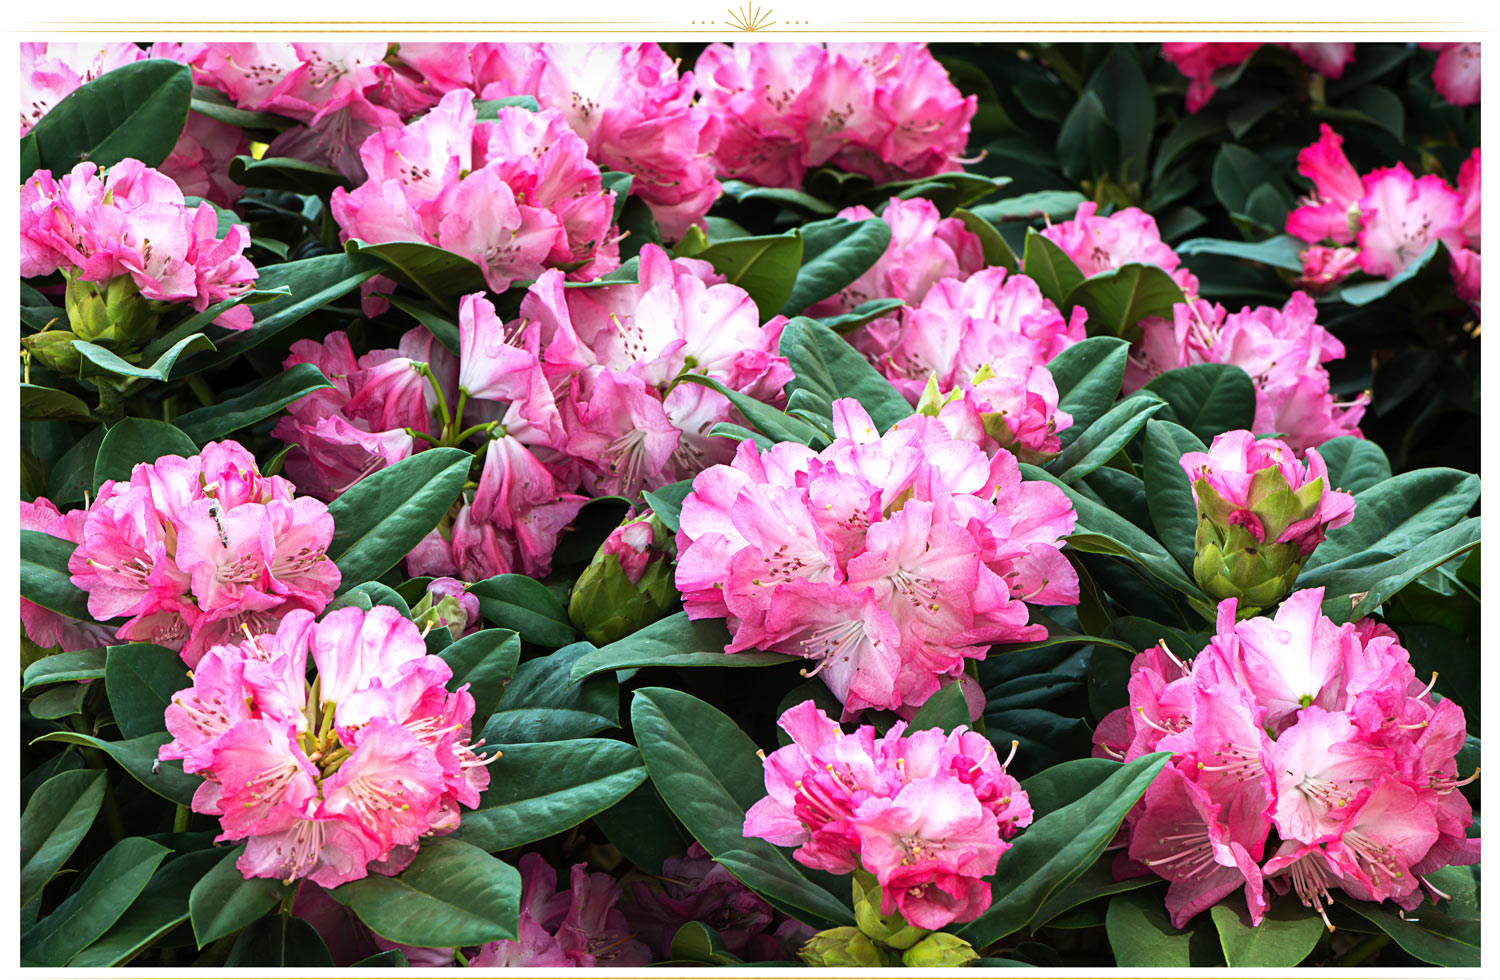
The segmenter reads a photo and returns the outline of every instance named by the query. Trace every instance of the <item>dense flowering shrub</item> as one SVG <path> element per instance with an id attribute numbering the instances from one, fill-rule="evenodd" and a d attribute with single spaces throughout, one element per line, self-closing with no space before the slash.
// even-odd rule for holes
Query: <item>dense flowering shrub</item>
<path id="1" fill-rule="evenodd" d="M 841 400 L 834 405 L 834 442 L 821 452 L 783 443 L 762 454 L 743 442 L 731 465 L 716 465 L 697 477 L 682 509 L 677 580 L 689 617 L 725 617 L 735 637 L 726 652 L 751 648 L 793 653 L 811 660 L 851 717 L 862 708 L 922 704 L 948 678 L 960 675 L 966 659 L 982 659 L 989 643 L 1041 639 L 1046 627 L 1028 623 L 1027 604 L 1070 604 L 1078 601 L 1077 577 L 1057 549 L 1057 540 L 1072 529 L 1075 515 L 1065 496 L 1051 486 L 1020 480 L 1014 457 L 1001 450 L 990 458 L 975 444 L 955 439 L 940 422 L 917 414 L 881 433 L 856 401 Z"/>
<path id="2" fill-rule="evenodd" d="M 1128 760 L 1150 751 L 1172 751 L 1172 761 L 1130 817 L 1127 871 L 1145 869 L 1171 881 L 1166 901 L 1176 925 L 1229 893 L 1243 888 L 1252 919 L 1258 922 L 1268 908 L 1267 884 L 1282 895 L 1290 890 L 1327 920 L 1333 887 L 1365 902 L 1391 900 L 1409 909 L 1421 902 L 1426 876 L 1446 866 L 1478 861 L 1477 842 L 1464 838 L 1472 817 L 1453 758 L 1464 742 L 1465 714 L 1452 700 L 1432 700 L 1393 631 L 1371 619 L 1338 625 L 1320 613 L 1323 589 L 1295 592 L 1274 615 L 1236 622 L 1236 600 L 1221 603 L 1216 635 L 1187 666 L 1160 645 L 1141 653 L 1132 664 L 1130 705 L 1106 718 L 1095 733 L 1096 754 Z M 1278 844 L 1267 847 L 1273 827 Z"/>
<path id="3" fill-rule="evenodd" d="M 174 740 L 161 748 L 160 759 L 182 759 L 185 771 L 205 774 L 193 803 L 194 811 L 220 816 L 221 840 L 247 839 L 247 848 L 235 864 L 247 877 L 308 878 L 328 888 L 366 876 L 372 863 L 388 874 L 408 864 L 424 837 L 457 829 L 461 806 L 473 807 L 490 781 L 485 761 L 467 739 L 474 701 L 462 687 L 452 694 L 444 687 L 453 674 L 443 659 L 428 655 L 416 626 L 384 605 L 369 612 L 343 608 L 314 623 L 314 613 L 300 609 L 285 615 L 275 632 L 212 648 L 197 662 L 192 687 L 176 693 L 165 717 Z M 309 656 L 316 676 L 307 682 Z"/>
<path id="4" fill-rule="evenodd" d="M 477 42 L 456 40 L 29 42 L 20 49 L 20 962 L 69 969 L 645 966 L 1216 968 L 1480 966 L 1480 162 L 1478 42 L 1046 43 Z M 770 16 L 748 8 L 730 16 L 749 31 Z"/>

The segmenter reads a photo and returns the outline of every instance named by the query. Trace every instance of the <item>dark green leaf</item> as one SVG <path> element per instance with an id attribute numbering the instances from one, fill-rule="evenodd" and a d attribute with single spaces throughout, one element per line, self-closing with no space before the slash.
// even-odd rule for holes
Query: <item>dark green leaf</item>
<path id="1" fill-rule="evenodd" d="M 890 225 L 878 218 L 853 221 L 842 218 L 831 218 L 802 226 L 800 231 L 803 243 L 800 269 L 795 272 L 795 281 L 790 295 L 779 311 L 785 316 L 794 316 L 815 303 L 834 295 L 859 277 L 883 255 L 891 239 Z"/>
<path id="2" fill-rule="evenodd" d="M 161 796 L 175 803 L 189 805 L 202 780 L 199 776 L 185 774 L 180 760 L 158 762 L 158 749 L 172 739 L 168 733 L 162 732 L 124 741 L 108 742 L 89 735 L 65 731 L 55 731 L 39 737 L 36 742 L 59 742 L 72 745 L 89 746 L 104 751 L 141 784 Z"/>
<path id="3" fill-rule="evenodd" d="M 307 967 L 320 968 L 333 966 L 332 959 L 325 943 L 315 928 L 309 923 L 297 917 L 267 916 L 249 925 L 240 934 L 231 948 L 224 965 L 228 967 Z"/>
<path id="4" fill-rule="evenodd" d="M 1155 413 L 1166 404 L 1151 392 L 1141 391 L 1121 401 L 1085 430 L 1057 457 L 1049 465 L 1049 469 L 1057 471 L 1062 482 L 1073 483 L 1102 466 L 1129 443 Z"/>
<path id="5" fill-rule="evenodd" d="M 746 651 L 726 655 L 724 648 L 731 639 L 721 620 L 713 619 L 690 620 L 686 612 L 681 611 L 655 622 L 616 642 L 583 655 L 573 664 L 569 682 L 576 683 L 595 674 L 647 666 L 700 667 L 749 667 L 789 662 L 798 658 L 782 654 Z"/>
<path id="6" fill-rule="evenodd" d="M 333 386 L 317 367 L 309 363 L 299 363 L 271 377 L 250 391 L 214 405 L 188 412 L 174 419 L 173 424 L 200 445 L 222 438 L 278 412 L 295 401 L 315 391 Z"/>
<path id="7" fill-rule="evenodd" d="M 22 596 L 45 608 L 79 620 L 92 621 L 87 608 L 87 594 L 71 583 L 68 562 L 77 546 L 69 541 L 36 531 L 22 529 L 19 533 L 21 548 L 19 577 Z"/>
<path id="8" fill-rule="evenodd" d="M 684 373 L 678 377 L 678 381 L 695 383 L 718 392 L 733 404 L 746 419 L 769 438 L 776 442 L 791 441 L 819 447 L 825 443 L 825 437 L 819 430 L 803 420 L 785 413 L 736 390 L 729 388 L 715 379 L 697 373 Z"/>
<path id="9" fill-rule="evenodd" d="M 104 672 L 106 688 L 115 721 L 124 737 L 130 739 L 165 731 L 164 713 L 175 693 L 191 686 L 186 666 L 177 652 L 144 642 L 109 647 Z"/>
<path id="10" fill-rule="evenodd" d="M 628 743 L 606 739 L 582 739 L 503 745 L 499 760 L 490 766 L 491 782 L 475 809 L 464 813 L 457 837 L 484 850 L 495 852 L 526 844 L 572 828 L 622 799 L 643 782 L 647 775 L 638 750 Z"/>
<path id="11" fill-rule="evenodd" d="M 643 497 L 654 513 L 670 531 L 675 533 L 678 528 L 678 521 L 682 502 L 692 490 L 692 479 L 687 479 L 661 487 L 654 491 L 644 491 Z"/>
<path id="12" fill-rule="evenodd" d="M 1325 926 L 1321 917 L 1312 910 L 1292 901 L 1273 901 L 1258 927 L 1253 925 L 1241 899 L 1216 904 L 1210 910 L 1213 923 L 1217 930 L 1227 967 L 1233 968 L 1275 969 L 1297 966 L 1311 953 L 1325 933 Z"/>
<path id="13" fill-rule="evenodd" d="M 973 213 L 997 225 L 1014 220 L 1059 219 L 1069 219 L 1073 217 L 1079 204 L 1087 200 L 1084 196 L 1073 190 L 1035 192 L 984 204 L 977 205 L 971 209 Z"/>
<path id="14" fill-rule="evenodd" d="M 1252 242 L 1207 238 L 1195 238 L 1177 245 L 1175 249 L 1179 255 L 1186 256 L 1200 254 L 1221 255 L 1244 259 L 1299 273 L 1303 267 L 1299 254 L 1308 247 L 1306 243 L 1290 235 L 1282 234 L 1259 242 Z"/>
<path id="15" fill-rule="evenodd" d="M 494 625 L 518 632 L 523 640 L 543 646 L 557 648 L 573 642 L 575 634 L 565 608 L 556 596 L 537 580 L 518 574 L 503 574 L 469 585 L 468 592 L 479 599 L 482 616 Z"/>
<path id="16" fill-rule="evenodd" d="M 721 185 L 726 196 L 742 202 L 762 201 L 820 216 L 831 216 L 838 210 L 833 206 L 805 192 L 792 188 L 759 187 L 737 180 L 723 180 Z"/>
<path id="17" fill-rule="evenodd" d="M 20 421 L 41 421 L 55 419 L 86 419 L 90 416 L 88 406 L 76 396 L 60 390 L 21 382 L 20 387 Z"/>
<path id="18" fill-rule="evenodd" d="M 207 849 L 177 855 L 166 861 L 126 911 L 105 934 L 74 956 L 67 965 L 74 968 L 96 968 L 120 965 L 189 917 L 189 891 L 220 856 L 217 850 Z"/>
<path id="19" fill-rule="evenodd" d="M 619 727 L 619 694 L 616 679 L 612 674 L 597 675 L 577 684 L 570 680 L 571 669 L 579 659 L 594 650 L 591 644 L 580 642 L 565 647 L 547 656 L 527 660 L 518 667 L 513 678 L 506 686 L 497 708 L 481 732 L 487 744 L 531 743 L 581 738 L 606 729 Z"/>
<path id="20" fill-rule="evenodd" d="M 960 208 L 954 212 L 953 217 L 962 221 L 967 229 L 978 237 L 982 249 L 985 265 L 991 267 L 1002 267 L 1013 274 L 1020 270 L 1020 260 L 991 221 L 974 212 Z"/>
<path id="21" fill-rule="evenodd" d="M 64 682 L 74 682 L 104 677 L 105 659 L 105 650 L 95 648 L 50 655 L 34 662 L 24 670 L 22 690 L 29 690 L 40 685 Z"/>
<path id="22" fill-rule="evenodd" d="M 63 966 L 75 954 L 101 936 L 111 927 L 146 885 L 170 849 L 141 837 L 129 837 L 113 846 L 100 860 L 72 894 L 53 911 L 21 935 L 21 959 L 42 965 Z"/>
<path id="23" fill-rule="evenodd" d="M 1134 340 L 1139 334 L 1137 327 L 1140 320 L 1151 316 L 1171 317 L 1173 305 L 1187 301 L 1181 288 L 1169 274 L 1158 266 L 1139 263 L 1129 263 L 1123 266 L 1085 279 L 1068 292 L 1064 305 L 1069 308 L 1080 304 L 1088 310 L 1088 328 L 1095 335 L 1106 333 Z"/>
<path id="24" fill-rule="evenodd" d="M 1158 539 L 1186 571 L 1191 571 L 1196 550 L 1197 510 L 1191 485 L 1179 462 L 1185 452 L 1205 452 L 1206 448 L 1196 435 L 1175 424 L 1154 419 L 1147 423 L 1143 458 L 1146 502 Z"/>
<path id="25" fill-rule="evenodd" d="M 1063 445 L 1068 446 L 1108 411 L 1119 395 L 1128 354 L 1128 343 L 1116 337 L 1091 337 L 1066 348 L 1047 365 L 1059 392 L 1058 409 L 1072 415 L 1074 423 L 1059 436 Z"/>
<path id="26" fill-rule="evenodd" d="M 1212 936 L 1205 930 L 1200 932 L 1193 926 L 1182 932 L 1172 927 L 1161 892 L 1154 889 L 1119 895 L 1111 899 L 1106 917 L 1106 933 L 1118 967 L 1179 968 L 1207 965 L 1204 960 L 1216 953 Z"/>
<path id="27" fill-rule="evenodd" d="M 1169 370 L 1151 379 L 1144 387 L 1165 399 L 1169 407 L 1158 419 L 1181 425 L 1207 446 L 1215 436 L 1226 431 L 1252 428 L 1254 421 L 1257 396 L 1254 384 L 1243 369 L 1235 365 L 1205 363 Z"/>
<path id="28" fill-rule="evenodd" d="M 786 305 L 791 297 L 803 256 L 803 243 L 799 233 L 794 231 L 787 234 L 736 239 L 714 243 L 692 257 L 708 262 L 730 283 L 744 288 L 759 309 L 762 322 L 768 320 Z"/>
<path id="29" fill-rule="evenodd" d="M 128 481 L 135 466 L 141 463 L 153 463 L 162 456 L 175 455 L 187 458 L 197 454 L 198 446 L 188 436 L 171 424 L 150 419 L 125 418 L 111 426 L 102 440 L 95 464 L 93 476 L 95 494 L 106 480 Z"/>
<path id="30" fill-rule="evenodd" d="M 337 187 L 348 187 L 350 179 L 337 170 L 320 164 L 288 157 L 266 157 L 258 160 L 249 155 L 239 155 L 232 158 L 228 167 L 229 180 L 246 187 L 268 189 L 300 194 L 327 196 Z"/>
<path id="31" fill-rule="evenodd" d="M 476 702 L 471 724 L 474 731 L 482 731 L 500 699 L 507 680 L 515 674 L 520 652 L 520 637 L 511 630 L 487 629 L 478 631 L 453 642 L 442 650 L 440 655 L 454 672 L 449 687 L 454 689 L 463 684 L 469 684 L 469 692 Z"/>
<path id="32" fill-rule="evenodd" d="M 119 67 L 79 87 L 56 104 L 21 141 L 21 182 L 28 180 L 36 169 L 47 169 L 59 178 L 80 162 L 89 161 L 104 169 L 130 157 L 152 167 L 159 166 L 170 154 L 185 125 L 191 99 L 192 75 L 188 66 L 164 59 L 150 59 Z"/>
<path id="33" fill-rule="evenodd" d="M 197 944 L 200 948 L 249 924 L 274 907 L 288 888 L 278 878 L 246 877 L 235 865 L 245 850 L 244 844 L 230 850 L 192 887 L 188 902 L 191 924 Z"/>
<path id="34" fill-rule="evenodd" d="M 781 335 L 780 351 L 788 360 L 796 376 L 785 386 L 788 398 L 801 389 L 815 399 L 818 413 L 832 418 L 832 401 L 851 396 L 862 405 L 882 432 L 901 419 L 912 415 L 912 406 L 869 362 L 844 340 L 820 322 L 798 316 L 787 323 Z"/>
<path id="35" fill-rule="evenodd" d="M 352 584 L 375 579 L 401 561 L 437 525 L 461 491 L 473 456 L 461 449 L 435 448 L 417 454 L 362 479 L 328 506 L 336 528 L 327 555 L 336 561 L 344 583 Z"/>
<path id="36" fill-rule="evenodd" d="M 1027 229 L 1023 260 L 1023 269 L 1026 275 L 1035 281 L 1043 296 L 1062 308 L 1073 289 L 1085 280 L 1085 276 L 1073 261 L 1061 248 L 1034 229 Z"/>
<path id="37" fill-rule="evenodd" d="M 948 733 L 961 726 L 967 726 L 971 724 L 970 710 L 959 683 L 953 682 L 943 686 L 926 700 L 909 722 L 909 729 L 913 731 L 934 728 L 939 728 Z"/>
<path id="38" fill-rule="evenodd" d="M 877 299 L 862 303 L 849 312 L 836 316 L 823 317 L 818 320 L 836 333 L 844 335 L 877 319 L 893 315 L 905 305 L 900 299 Z"/>
<path id="39" fill-rule="evenodd" d="M 105 375 L 159 381 L 165 381 L 171 376 L 173 367 L 181 357 L 196 352 L 215 349 L 213 342 L 201 332 L 183 338 L 161 354 L 150 367 L 141 367 L 126 361 L 107 349 L 82 340 L 74 341 L 73 346 L 85 362 L 82 367 L 81 376 L 90 377 Z"/>
<path id="40" fill-rule="evenodd" d="M 44 886 L 69 858 L 92 825 L 102 802 L 105 789 L 105 774 L 99 770 L 81 769 L 63 772 L 47 780 L 32 795 L 21 816 L 19 829 L 20 845 L 20 904 L 24 906 L 39 894 Z"/>

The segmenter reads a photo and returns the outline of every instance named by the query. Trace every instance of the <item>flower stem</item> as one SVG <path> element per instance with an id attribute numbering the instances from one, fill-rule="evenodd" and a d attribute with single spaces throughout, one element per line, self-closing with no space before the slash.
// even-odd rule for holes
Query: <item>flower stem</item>
<path id="1" fill-rule="evenodd" d="M 188 826 L 191 814 L 191 810 L 187 805 L 179 804 L 176 809 L 173 826 L 173 833 L 181 833 L 186 831 Z"/>

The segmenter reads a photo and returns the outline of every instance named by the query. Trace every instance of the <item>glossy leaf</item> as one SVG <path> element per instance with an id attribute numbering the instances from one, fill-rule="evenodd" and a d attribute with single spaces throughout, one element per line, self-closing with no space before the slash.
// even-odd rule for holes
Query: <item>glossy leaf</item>
<path id="1" fill-rule="evenodd" d="M 362 479 L 328 506 L 336 529 L 327 553 L 337 564 L 344 584 L 349 585 L 375 579 L 404 559 L 439 522 L 457 497 L 468 474 L 472 455 L 459 449 L 436 448 L 424 451 Z"/>
<path id="2" fill-rule="evenodd" d="M 586 641 L 566 646 L 547 656 L 529 659 L 521 664 L 507 685 L 496 709 L 482 730 L 486 744 L 499 745 L 556 741 L 586 737 L 607 729 L 619 727 L 619 689 L 613 674 L 599 674 L 578 682 L 571 680 L 572 667 L 595 648 Z"/>
<path id="3" fill-rule="evenodd" d="M 33 793 L 21 815 L 19 828 L 20 846 L 20 902 L 23 906 L 36 897 L 51 878 L 69 858 L 92 825 L 102 802 L 105 789 L 105 773 L 91 769 L 80 769 L 61 773 L 47 780 Z"/>
<path id="4" fill-rule="evenodd" d="M 751 667 L 789 662 L 798 658 L 783 654 L 748 651 L 726 654 L 724 648 L 731 638 L 722 621 L 713 619 L 691 620 L 683 610 L 653 623 L 616 642 L 584 654 L 573 664 L 570 679 L 573 684 L 597 673 L 649 666 L 698 667 Z"/>
<path id="5" fill-rule="evenodd" d="M 212 405 L 186 413 L 173 419 L 173 424 L 200 446 L 227 436 L 277 413 L 299 399 L 313 392 L 333 386 L 317 367 L 308 363 L 299 363 L 274 375 L 248 392 Z"/>
<path id="6" fill-rule="evenodd" d="M 518 574 L 503 574 L 470 585 L 467 591 L 479 599 L 481 611 L 485 619 L 498 627 L 515 630 L 525 641 L 548 647 L 561 647 L 575 640 L 575 633 L 565 608 L 557 597 L 537 580 Z"/>
<path id="7" fill-rule="evenodd" d="M 170 851 L 166 847 L 141 837 L 129 837 L 116 844 L 104 855 L 73 892 L 54 910 L 20 935 L 21 960 L 52 966 L 63 966 L 79 951 L 103 935 L 117 920 L 146 885 L 158 866 Z"/>
<path id="8" fill-rule="evenodd" d="M 79 87 L 54 105 L 20 143 L 20 182 L 25 182 L 38 169 L 47 169 L 59 178 L 83 160 L 104 168 L 130 157 L 152 167 L 158 166 L 169 156 L 186 122 L 192 92 L 192 74 L 188 66 L 164 59 L 150 59 L 118 67 Z"/>
<path id="9" fill-rule="evenodd" d="M 234 933 L 262 916 L 280 901 L 287 888 L 279 879 L 255 877 L 247 878 L 235 865 L 246 848 L 243 844 L 226 852 L 215 866 L 207 871 L 191 889 L 188 902 L 191 924 L 196 941 L 200 948 L 222 937 Z"/>

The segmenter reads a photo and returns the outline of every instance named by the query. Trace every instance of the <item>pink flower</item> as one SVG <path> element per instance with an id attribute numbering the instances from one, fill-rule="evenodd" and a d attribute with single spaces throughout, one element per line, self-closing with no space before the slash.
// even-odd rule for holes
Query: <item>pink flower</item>
<path id="1" fill-rule="evenodd" d="M 109 645 L 111 634 L 107 628 L 96 623 L 81 621 L 50 610 L 21 597 L 20 612 L 24 633 L 32 642 L 43 649 L 56 647 L 60 653 Z M 86 512 L 79 509 L 63 515 L 46 497 L 38 497 L 32 502 L 20 501 L 20 529 L 45 533 L 77 544 L 81 541 Z"/>
<path id="2" fill-rule="evenodd" d="M 1391 278 L 1415 261 L 1432 242 L 1440 240 L 1452 251 L 1463 245 L 1464 200 L 1439 177 L 1430 174 L 1415 179 L 1400 162 L 1393 167 L 1376 170 L 1363 177 L 1364 193 L 1359 202 L 1362 226 L 1358 236 L 1361 267 L 1367 274 Z"/>
<path id="3" fill-rule="evenodd" d="M 523 855 L 519 863 L 523 883 L 517 940 L 504 940 L 486 944 L 468 961 L 472 967 L 566 967 L 643 966 L 652 961 L 651 950 L 631 934 L 624 914 L 617 906 L 622 895 L 620 886 L 609 874 L 589 873 L 584 862 L 572 866 L 568 890 L 556 892 L 556 871 L 534 852 Z"/>
<path id="4" fill-rule="evenodd" d="M 924 45 L 907 43 L 823 45 L 815 44 L 710 44 L 699 58 L 695 71 L 701 105 L 721 118 L 723 129 L 715 160 L 720 174 L 767 186 L 800 186 L 805 169 L 829 163 L 843 170 L 864 174 L 879 183 L 952 171 L 965 146 L 977 100 L 962 96 Z"/>
<path id="5" fill-rule="evenodd" d="M 1242 64 L 1260 47 L 1260 43 L 1228 42 L 1171 42 L 1161 44 L 1163 57 L 1172 62 L 1190 81 L 1185 105 L 1190 113 L 1195 113 L 1204 106 L 1218 89 L 1211 79 L 1219 69 Z M 1355 56 L 1355 45 L 1349 42 L 1319 43 L 1277 42 L 1276 46 L 1289 49 L 1308 67 L 1330 78 L 1338 78 Z"/>
<path id="6" fill-rule="evenodd" d="M 1051 374 L 1045 367 L 1033 365 L 1028 357 L 1015 357 L 988 363 L 971 382 L 960 380 L 957 388 L 941 397 L 934 375 L 918 404 L 918 411 L 935 414 L 954 437 L 978 443 L 988 453 L 1005 448 L 1023 462 L 1042 463 L 1058 453 L 1062 447 L 1057 433 L 1073 424 L 1070 414 L 1058 410 L 1058 392 Z M 935 404 L 927 405 L 930 396 Z"/>
<path id="7" fill-rule="evenodd" d="M 192 667 L 209 647 L 234 635 L 243 624 L 271 630 L 284 614 L 303 609 L 322 611 L 340 584 L 337 567 L 325 555 L 335 529 L 324 505 L 307 497 L 293 497 L 294 486 L 279 477 L 261 477 L 252 456 L 234 442 L 209 443 L 194 457 L 163 456 L 151 464 L 137 464 L 128 482 L 106 482 L 81 522 L 79 545 L 68 563 L 74 585 L 87 592 L 90 612 L 97 620 L 132 617 L 114 633 L 117 638 L 158 643 L 179 651 Z"/>
<path id="8" fill-rule="evenodd" d="M 1472 307 L 1476 315 L 1480 313 L 1481 258 L 1478 252 L 1465 248 L 1453 252 L 1450 257 L 1450 271 L 1453 276 L 1458 297 Z"/>
<path id="9" fill-rule="evenodd" d="M 1438 43 L 1423 43 L 1422 47 L 1440 51 L 1433 73 L 1433 83 L 1439 95 L 1452 105 L 1459 106 L 1477 105 L 1480 100 L 1480 53 L 1481 45 L 1477 43 L 1462 43 L 1442 42 Z"/>
<path id="10" fill-rule="evenodd" d="M 162 173 L 173 179 L 186 195 L 199 197 L 225 208 L 232 206 L 242 189 L 227 176 L 230 162 L 234 156 L 249 153 L 249 141 L 243 130 L 191 111 L 184 130 L 172 152 L 160 167 Z"/>
<path id="11" fill-rule="evenodd" d="M 208 650 L 193 675 L 193 686 L 175 694 L 165 717 L 174 740 L 161 748 L 161 759 L 183 759 L 184 769 L 205 776 L 192 804 L 197 812 L 220 816 L 220 841 L 249 839 L 237 867 L 247 877 L 308 878 L 328 888 L 366 876 L 372 863 L 408 863 L 423 836 L 451 831 L 458 825 L 460 805 L 474 807 L 489 778 L 485 762 L 467 741 L 474 700 L 464 690 L 446 691 L 452 673 L 441 658 L 429 656 L 415 625 L 383 605 L 367 613 L 355 608 L 340 609 L 316 624 L 310 611 L 287 614 L 275 632 Z M 317 676 L 311 683 L 306 675 L 309 653 Z"/>
<path id="12" fill-rule="evenodd" d="M 1364 188 L 1358 175 L 1342 150 L 1343 139 L 1326 123 L 1321 125 L 1319 141 L 1298 152 L 1298 172 L 1314 182 L 1315 193 L 1307 198 L 1287 216 L 1286 232 L 1311 243 L 1330 240 L 1339 245 L 1353 244 L 1359 227 L 1359 203 L 1364 194 Z"/>
<path id="13" fill-rule="evenodd" d="M 1355 44 L 1350 42 L 1312 43 L 1285 42 L 1278 45 L 1293 51 L 1305 65 L 1330 79 L 1337 79 L 1355 56 Z"/>
<path id="14" fill-rule="evenodd" d="M 1475 148 L 1459 169 L 1456 184 L 1457 191 L 1462 199 L 1463 216 L 1460 230 L 1464 237 L 1467 245 L 1477 251 L 1480 247 L 1481 238 L 1480 183 L 1481 171 L 1479 146 Z"/>
<path id="15" fill-rule="evenodd" d="M 1137 208 L 1132 207 L 1117 211 L 1107 217 L 1096 217 L 1097 203 L 1089 201 L 1079 204 L 1075 218 L 1044 228 L 1041 233 L 1064 251 L 1087 277 L 1110 271 L 1128 263 L 1154 264 L 1169 273 L 1191 300 L 1198 294 L 1198 282 L 1173 250 L 1161 240 L 1154 218 Z"/>
<path id="16" fill-rule="evenodd" d="M 963 280 L 945 279 L 932 286 L 919 307 L 901 309 L 899 318 L 888 318 L 869 325 L 854 336 L 852 341 L 913 404 L 917 403 L 930 377 L 935 377 L 939 389 L 946 392 L 971 379 L 986 365 L 1015 375 L 1023 365 L 1042 367 L 1064 349 L 1083 339 L 1087 312 L 1080 306 L 1065 320 L 1051 301 L 1043 297 L 1035 282 L 1024 275 L 1009 276 L 1003 267 L 988 268 Z M 1002 369 L 999 365 L 1020 362 Z"/>
<path id="17" fill-rule="evenodd" d="M 132 42 L 23 42 L 20 47 L 21 79 L 20 106 L 20 136 L 25 136 L 58 102 L 81 86 L 114 69 L 145 59 L 147 53 Z"/>
<path id="18" fill-rule="evenodd" d="M 892 197 L 879 216 L 891 228 L 891 240 L 882 256 L 853 282 L 834 295 L 815 304 L 806 311 L 807 316 L 824 317 L 847 312 L 868 301 L 883 298 L 897 298 L 912 304 L 920 303 L 932 286 L 942 279 L 962 280 L 986 267 L 978 237 L 955 218 L 942 218 L 936 207 L 928 200 L 919 197 L 907 200 Z M 876 216 L 862 205 L 843 209 L 837 216 L 853 221 L 872 219 Z"/>
<path id="19" fill-rule="evenodd" d="M 572 275 L 587 279 L 612 270 L 618 263 L 618 249 L 610 234 L 614 193 L 602 190 L 599 167 L 587 160 L 587 147 L 556 109 L 533 114 L 519 107 L 502 107 L 495 121 L 477 122 L 470 92 L 454 90 L 437 107 L 405 127 L 387 126 L 366 139 L 359 152 L 369 179 L 351 191 L 335 189 L 331 207 L 345 237 L 373 242 L 420 241 L 440 246 L 477 262 L 490 288 L 499 293 L 517 279 L 534 279 L 549 265 L 577 266 Z"/>
<path id="20" fill-rule="evenodd" d="M 1298 254 L 1304 270 L 1296 282 L 1298 286 L 1315 294 L 1321 294 L 1359 269 L 1359 251 L 1352 248 L 1330 248 L 1313 244 Z"/>
<path id="21" fill-rule="evenodd" d="M 1077 601 L 1076 577 L 1057 553 L 1057 540 L 1074 526 L 1071 505 L 1050 485 L 1022 482 L 1013 456 L 1001 450 L 992 458 L 971 442 L 955 438 L 941 422 L 918 414 L 881 435 L 856 401 L 844 399 L 834 402 L 834 442 L 819 454 L 794 443 L 779 443 L 763 454 L 742 442 L 732 464 L 712 467 L 698 477 L 681 510 L 676 580 L 690 618 L 725 617 L 734 636 L 727 652 L 751 648 L 792 653 L 812 658 L 850 717 L 862 708 L 921 704 L 946 678 L 959 676 L 966 658 L 982 659 L 988 646 L 1043 635 L 1040 627 L 1028 624 L 1027 602 L 1068 605 Z"/>
<path id="22" fill-rule="evenodd" d="M 883 914 L 901 913 L 918 928 L 939 929 L 951 923 L 972 921 L 990 905 L 990 887 L 984 880 L 1009 845 L 1006 840 L 1031 822 L 1030 803 L 986 739 L 962 727 L 947 735 L 937 728 L 907 733 L 905 722 L 897 722 L 879 739 L 870 725 L 847 735 L 809 700 L 786 711 L 778 721 L 793 742 L 764 758 L 767 795 L 748 810 L 743 833 L 783 846 L 801 844 L 794 856 L 805 865 L 841 874 L 862 867 L 881 883 Z"/>

